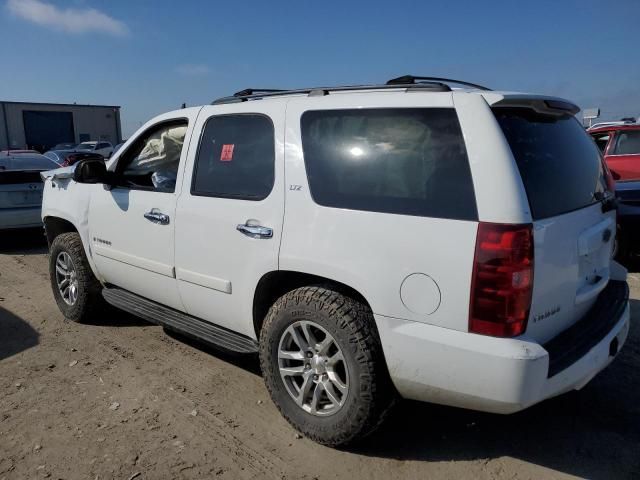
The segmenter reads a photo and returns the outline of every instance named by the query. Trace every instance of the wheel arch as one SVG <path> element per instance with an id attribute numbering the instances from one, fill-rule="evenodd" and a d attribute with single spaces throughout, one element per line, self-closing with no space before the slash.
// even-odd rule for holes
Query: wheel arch
<path id="1" fill-rule="evenodd" d="M 263 322 L 269 309 L 278 298 L 287 293 L 298 288 L 311 285 L 318 285 L 329 286 L 336 291 L 344 295 L 361 302 L 371 309 L 371 306 L 364 296 L 356 289 L 346 284 L 333 279 L 304 272 L 284 270 L 279 270 L 266 273 L 262 276 L 257 285 L 254 293 L 253 306 L 253 324 L 256 338 L 260 338 L 260 333 Z M 377 332 L 377 327 L 374 322 L 373 326 Z"/>
<path id="2" fill-rule="evenodd" d="M 65 233 L 74 232 L 78 232 L 78 230 L 72 222 L 63 218 L 54 216 L 46 216 L 43 221 L 45 229 L 45 233 L 49 247 L 50 247 L 54 239 L 61 234 Z"/>
<path id="3" fill-rule="evenodd" d="M 46 236 L 49 248 L 50 248 L 54 239 L 61 234 L 74 232 L 79 234 L 89 264 L 94 274 L 99 281 L 104 282 L 95 264 L 89 240 L 87 231 L 79 229 L 72 221 L 61 216 L 51 215 L 47 215 L 43 220 Z"/>

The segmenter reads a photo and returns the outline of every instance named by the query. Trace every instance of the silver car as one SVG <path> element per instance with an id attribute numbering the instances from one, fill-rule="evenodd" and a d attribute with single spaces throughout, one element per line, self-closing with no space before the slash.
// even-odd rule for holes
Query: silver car
<path id="1" fill-rule="evenodd" d="M 0 155 L 0 230 L 16 228 L 25 228 L 41 226 L 41 210 L 43 184 L 39 172 L 58 168 L 57 164 L 49 159 L 37 153 L 18 153 L 10 151 L 2 151 Z"/>

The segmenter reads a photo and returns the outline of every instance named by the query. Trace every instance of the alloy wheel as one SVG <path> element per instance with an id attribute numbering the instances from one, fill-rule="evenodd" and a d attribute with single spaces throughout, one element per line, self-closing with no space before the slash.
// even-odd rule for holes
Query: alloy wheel
<path id="1" fill-rule="evenodd" d="M 280 339 L 278 350 L 278 365 L 281 378 L 289 394 L 300 408 L 313 415 L 320 416 L 326 416 L 336 414 L 346 401 L 349 391 L 348 371 L 342 351 L 334 338 L 326 329 L 311 321 L 296 321 L 285 330 Z"/>

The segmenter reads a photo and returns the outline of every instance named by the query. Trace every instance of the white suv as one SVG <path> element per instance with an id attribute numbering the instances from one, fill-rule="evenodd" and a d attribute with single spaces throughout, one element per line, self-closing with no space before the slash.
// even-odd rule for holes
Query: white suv
<path id="1" fill-rule="evenodd" d="M 51 283 L 57 304 L 67 318 L 80 322 L 102 311 L 103 301 L 174 330 L 236 352 L 258 352 L 267 388 L 280 411 L 297 430 L 321 443 L 337 447 L 373 431 L 397 396 L 503 414 L 515 412 L 548 398 L 581 387 L 612 361 L 627 337 L 630 318 L 625 270 L 611 260 L 616 224 L 608 174 L 594 143 L 573 116 L 579 108 L 563 99 L 528 94 L 497 92 L 462 82 L 406 76 L 383 85 L 279 91 L 247 90 L 205 106 L 166 113 L 146 123 L 107 163 L 89 160 L 46 174 L 43 217 L 50 246 Z M 449 88 L 454 82 L 468 88 Z"/>
<path id="2" fill-rule="evenodd" d="M 103 141 L 87 141 L 81 143 L 76 146 L 74 150 L 79 151 L 87 152 L 91 152 L 99 154 L 108 159 L 112 154 L 114 149 L 113 145 L 109 142 Z"/>

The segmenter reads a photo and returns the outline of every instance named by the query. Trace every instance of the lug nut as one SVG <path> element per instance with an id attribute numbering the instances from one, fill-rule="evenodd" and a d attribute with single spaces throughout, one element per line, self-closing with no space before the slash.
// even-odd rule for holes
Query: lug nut
<path id="1" fill-rule="evenodd" d="M 313 356 L 313 354 L 310 350 L 309 353 L 308 351 L 306 355 L 307 357 L 308 358 L 312 358 Z"/>
<path id="2" fill-rule="evenodd" d="M 318 379 L 318 375 L 316 374 L 313 375 L 313 380 L 317 381 Z"/>

